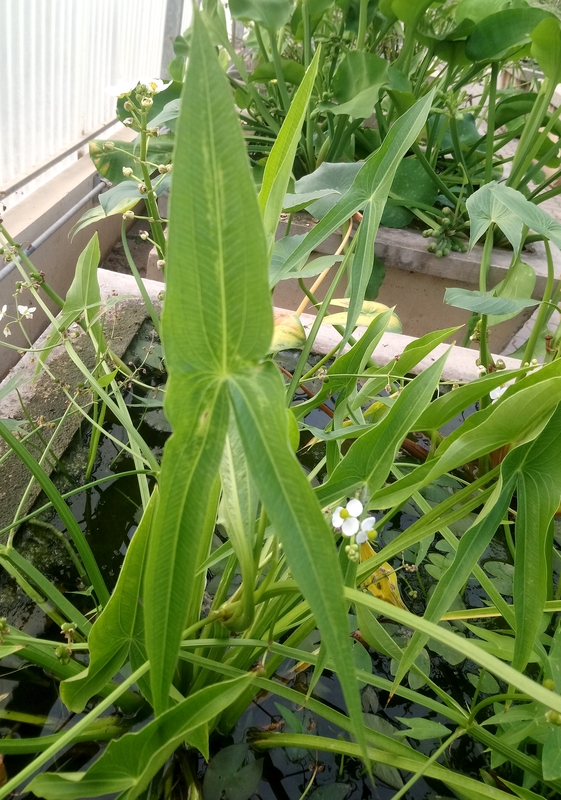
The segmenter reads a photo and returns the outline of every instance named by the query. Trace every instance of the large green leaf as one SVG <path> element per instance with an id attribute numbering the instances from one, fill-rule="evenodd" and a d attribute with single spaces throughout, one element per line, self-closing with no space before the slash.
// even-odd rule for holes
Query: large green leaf
<path id="1" fill-rule="evenodd" d="M 549 79 L 556 85 L 561 78 L 561 32 L 559 20 L 554 17 L 547 17 L 540 22 L 534 29 L 531 34 L 532 44 L 531 51 L 532 55 L 537 61 L 545 76 Z"/>
<path id="2" fill-rule="evenodd" d="M 338 67 L 333 79 L 332 88 L 339 105 L 327 104 L 320 104 L 320 108 L 329 111 L 335 115 L 344 114 L 357 119 L 370 117 L 379 98 L 380 89 L 388 82 L 388 62 L 372 53 L 365 52 L 361 50 L 350 50 L 345 56 Z"/>
<path id="3" fill-rule="evenodd" d="M 466 55 L 474 61 L 496 61 L 505 58 L 521 57 L 527 53 L 523 47 L 531 42 L 531 34 L 534 28 L 546 17 L 553 17 L 552 13 L 536 8 L 507 8 L 485 17 L 476 26 L 467 41 L 466 50 Z"/>
<path id="4" fill-rule="evenodd" d="M 470 248 L 483 235 L 492 223 L 496 223 L 517 251 L 520 247 L 523 226 L 527 225 L 529 229 L 546 237 L 561 248 L 561 225 L 538 206 L 528 200 L 519 192 L 511 188 L 493 181 L 484 186 L 468 198 L 466 205 L 471 219 Z"/>
<path id="5" fill-rule="evenodd" d="M 140 166 L 133 156 L 139 157 L 139 145 L 138 140 L 131 142 L 117 142 L 114 149 L 106 149 L 104 140 L 94 140 L 89 143 L 89 153 L 96 169 L 103 177 L 115 184 L 124 182 L 123 168 L 132 168 L 138 177 L 143 177 Z M 166 163 L 170 160 L 173 148 L 174 137 L 170 134 L 160 136 L 150 137 L 148 143 L 147 159 L 153 163 L 159 164 Z M 178 101 L 172 101 L 176 110 L 165 115 L 160 115 L 165 121 L 169 121 L 178 115 Z M 163 126 L 164 122 L 159 120 L 158 124 Z"/>
<path id="6" fill-rule="evenodd" d="M 502 296 L 495 296 L 494 291 L 488 292 L 483 292 L 458 288 L 448 288 L 445 293 L 444 302 L 452 306 L 464 309 L 481 314 L 494 315 L 505 315 L 510 316 L 516 314 L 525 308 L 539 305 L 539 301 L 531 298 Z"/>
<path id="7" fill-rule="evenodd" d="M 138 625 L 138 620 L 141 615 L 140 590 L 144 564 L 148 546 L 148 538 L 158 497 L 157 487 L 128 547 L 117 584 L 106 607 L 94 624 L 88 639 L 90 658 L 89 667 L 77 675 L 62 682 L 60 688 L 61 698 L 68 708 L 77 713 L 82 712 L 89 699 L 100 691 L 124 664 L 129 652 L 141 630 Z"/>
<path id="8" fill-rule="evenodd" d="M 503 298 L 514 298 L 518 299 L 527 298 L 531 298 L 534 291 L 536 280 L 536 274 L 533 267 L 519 259 L 515 259 L 509 268 L 505 279 L 503 280 L 493 288 L 493 293 L 497 296 Z M 489 316 L 487 322 L 488 326 L 499 324 L 515 316 L 516 312 L 509 314 L 505 314 L 497 316 Z"/>
<path id="9" fill-rule="evenodd" d="M 292 172 L 294 159 L 307 109 L 317 73 L 321 49 L 319 47 L 314 57 L 299 88 L 292 99 L 290 108 L 266 163 L 262 184 L 259 196 L 259 203 L 263 217 L 265 232 L 272 246 L 273 242 L 288 185 Z"/>
<path id="10" fill-rule="evenodd" d="M 316 219 L 322 219 L 350 189 L 357 174 L 363 166 L 362 162 L 340 163 L 323 162 L 314 172 L 299 179 L 295 184 L 295 193 L 292 197 L 294 203 L 300 195 L 309 198 L 305 206 Z M 329 195 L 321 196 L 320 192 L 329 192 Z"/>
<path id="11" fill-rule="evenodd" d="M 38 355 L 37 373 L 41 368 L 51 351 L 62 340 L 62 334 L 66 332 L 70 325 L 83 315 L 84 320 L 100 351 L 103 350 L 103 328 L 101 323 L 97 318 L 101 302 L 101 298 L 97 275 L 97 271 L 100 259 L 100 251 L 97 231 L 81 253 L 77 261 L 75 274 L 64 303 L 61 314 Z"/>
<path id="12" fill-rule="evenodd" d="M 293 10 L 294 4 L 293 0 L 230 0 L 229 5 L 229 9 L 231 14 L 234 19 L 248 20 L 256 22 L 276 31 L 283 27 L 289 20 Z"/>
<path id="13" fill-rule="evenodd" d="M 261 357 L 267 350 L 272 337 L 272 318 L 266 273 L 259 266 L 267 263 L 267 250 L 259 208 L 250 176 L 245 146 L 227 80 L 217 61 L 204 23 L 197 19 L 193 33 L 191 53 L 176 136 L 172 195 L 170 201 L 170 227 L 166 276 L 166 300 L 161 322 L 167 339 L 165 346 L 167 366 L 171 375 L 191 368 L 224 376 L 244 362 Z M 209 308 L 215 308 L 218 312 L 209 317 Z"/>
<path id="14" fill-rule="evenodd" d="M 438 384 L 448 353 L 448 351 L 431 366 L 407 385 L 401 393 L 388 414 L 375 426 L 357 441 L 334 471 L 328 482 L 318 488 L 317 495 L 322 507 L 333 503 L 367 485 L 372 493 L 381 487 L 386 479 L 397 451 L 406 435 L 412 428 L 419 414 L 429 402 Z"/>
<path id="15" fill-rule="evenodd" d="M 248 675 L 207 687 L 193 694 L 148 724 L 139 732 L 126 734 L 119 739 L 111 742 L 101 756 L 87 772 L 48 773 L 37 776 L 29 786 L 36 796 L 50 800 L 81 800 L 119 792 L 120 800 L 134 800 L 145 790 L 153 777 L 177 747 L 188 737 L 190 732 L 209 722 L 235 701 L 247 687 L 252 676 Z"/>
<path id="16" fill-rule="evenodd" d="M 333 537 L 310 486 L 288 443 L 283 384 L 277 368 L 270 362 L 245 373 L 232 376 L 230 383 L 231 399 L 246 457 L 254 481 L 268 515 L 281 542 L 291 571 L 313 613 L 330 656 L 334 663 L 357 740 L 364 747 L 365 741 L 361 720 L 360 699 L 356 688 L 346 606 L 343 600 L 343 580 Z"/>
<path id="17" fill-rule="evenodd" d="M 499 11 L 510 5 L 513 0 L 460 0 L 455 11 L 455 17 L 457 24 L 466 19 L 472 20 L 473 22 L 478 23 L 486 17 Z"/>
<path id="18" fill-rule="evenodd" d="M 351 319 L 356 314 L 362 303 L 372 266 L 373 243 L 383 209 L 398 165 L 423 128 L 432 103 L 433 94 L 429 93 L 401 116 L 391 128 L 381 147 L 364 162 L 349 189 L 310 232 L 286 262 L 283 269 L 285 275 L 303 258 L 308 256 L 328 236 L 349 220 L 357 210 L 372 206 L 360 243 L 357 247 L 353 261 L 353 270 L 355 277 L 361 273 L 352 303 Z M 309 191 L 309 184 L 305 188 L 301 181 L 303 190 Z"/>
<path id="19" fill-rule="evenodd" d="M 381 224 L 390 227 L 405 227 L 413 219 L 414 215 L 410 209 L 415 208 L 418 203 L 426 205 L 433 205 L 438 194 L 438 190 L 420 162 L 415 158 L 408 158 L 401 161 L 397 169 L 390 191 L 390 198 L 403 201 L 403 205 L 387 204 L 382 215 Z"/>

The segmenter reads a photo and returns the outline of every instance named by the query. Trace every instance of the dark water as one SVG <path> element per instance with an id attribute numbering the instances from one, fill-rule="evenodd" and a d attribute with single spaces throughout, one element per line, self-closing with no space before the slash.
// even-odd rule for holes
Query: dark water
<path id="1" fill-rule="evenodd" d="M 139 521 L 141 510 L 137 478 L 117 476 L 134 468 L 132 459 L 110 440 L 104 438 L 97 455 L 93 479 L 114 475 L 115 479 L 69 498 L 68 505 L 86 535 L 109 588 L 114 586 L 127 545 Z M 263 759 L 263 776 L 256 795 L 264 800 L 299 800 L 317 766 L 314 788 L 339 783 L 339 791 L 320 800 L 388 800 L 396 793 L 395 775 L 375 765 L 376 783 L 373 788 L 359 761 L 326 754 L 277 749 L 248 756 Z M 37 722 L 0 718 L 0 735 L 24 738 L 63 731 L 78 718 L 66 710 L 58 698 L 57 683 L 39 669 L 12 657 L 3 661 L 0 674 L 1 713 L 31 714 Z M 88 599 L 72 593 L 83 589 L 65 550 L 49 530 L 29 525 L 24 526 L 15 545 L 77 604 L 89 609 Z M 228 738 L 213 737 L 213 753 L 228 745 L 251 739 L 251 732 L 275 726 L 282 718 L 274 702 L 279 702 L 298 716 L 305 731 L 322 736 L 349 738 L 346 734 L 324 720 L 282 699 L 266 697 L 252 703 Z M 129 390 L 126 399 L 140 431 L 159 459 L 169 430 L 162 411 L 156 407 L 164 378 L 157 349 L 147 358 L 143 380 L 152 388 L 143 392 Z M 31 635 L 60 640 L 60 630 L 26 596 L 7 575 L 0 575 L 0 601 L 10 621 Z M 445 718 L 395 697 L 389 705 L 386 692 L 362 688 L 364 710 L 383 734 L 403 727 L 396 717 L 423 716 L 446 724 Z M 475 665 L 463 662 L 453 667 L 436 653 L 431 653 L 431 677 L 465 707 L 470 703 L 474 690 L 466 675 L 477 670 Z M 437 548 L 442 544 L 435 539 L 418 573 L 406 574 L 407 582 L 399 580 L 404 601 L 413 612 L 421 614 L 435 577 L 425 566 L 447 555 Z M 67 476 L 57 474 L 53 478 L 62 492 L 83 484 L 90 433 L 85 427 L 76 436 L 64 460 Z M 479 769 L 488 765 L 481 745 L 464 737 L 446 753 L 445 763 L 452 768 L 479 779 Z M 84 769 L 100 754 L 104 744 L 89 743 L 76 745 L 45 768 L 69 771 Z M 380 532 L 381 547 L 416 520 L 420 512 L 410 503 Z M 321 678 L 313 694 L 334 708 L 343 709 L 341 689 L 335 676 L 328 674 Z M 420 779 L 406 796 L 412 800 L 434 800 L 448 797 L 445 787 L 434 781 Z M 392 680 L 390 659 L 370 651 L 373 673 Z M 303 466 L 310 471 L 326 453 L 323 444 L 301 451 Z M 149 337 L 148 325 L 125 360 L 145 361 Z M 6 756 L 5 765 L 10 778 L 34 756 Z M 484 605 L 481 590 L 472 582 L 467 587 L 466 601 L 475 606 Z M 324 428 L 329 416 L 317 409 L 305 421 L 312 426 Z M 105 428 L 118 439 L 125 440 L 124 431 L 116 420 L 107 418 Z M 508 549 L 499 542 L 487 556 L 496 561 L 509 559 Z M 410 742 L 428 756 L 440 745 L 438 741 Z M 49 510 L 42 513 L 38 520 L 63 529 L 58 517 Z M 307 672 L 297 676 L 292 685 L 305 693 L 311 675 Z M 199 758 L 192 770 L 202 780 L 205 766 Z M 288 661 L 279 672 L 285 673 L 294 665 Z M 444 495 L 455 487 L 442 487 Z M 404 557 L 414 559 L 416 553 L 406 553 Z M 45 498 L 38 499 L 37 507 L 45 503 Z M 185 796 L 178 787 L 177 798 Z M 34 797 L 25 791 L 20 797 Z"/>

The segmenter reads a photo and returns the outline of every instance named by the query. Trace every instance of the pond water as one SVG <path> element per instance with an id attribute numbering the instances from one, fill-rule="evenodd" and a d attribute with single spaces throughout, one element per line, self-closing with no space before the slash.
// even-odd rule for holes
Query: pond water
<path id="1" fill-rule="evenodd" d="M 113 476 L 112 480 L 69 498 L 68 504 L 88 539 L 110 589 L 115 584 L 126 548 L 141 515 L 137 478 L 117 476 L 134 468 L 131 458 L 107 438 L 99 448 L 92 480 Z M 316 771 L 311 797 L 316 790 L 315 800 L 389 800 L 402 781 L 397 771 L 375 764 L 376 785 L 373 789 L 358 760 L 279 748 L 260 754 L 249 752 L 248 759 L 263 759 L 261 779 L 253 796 L 268 800 L 298 800 Z M 27 737 L 64 731 L 77 717 L 67 711 L 58 698 L 57 684 L 44 671 L 11 658 L 3 661 L 0 670 L 0 736 Z M 164 377 L 157 344 L 150 353 L 150 326 L 146 324 L 124 360 L 144 363 L 146 391 L 128 390 L 126 399 L 143 435 L 159 459 L 170 429 L 159 405 Z M 16 547 L 77 603 L 82 587 L 68 555 L 48 526 L 61 526 L 57 516 L 48 509 L 37 518 L 40 525 L 24 525 L 18 536 Z M 283 717 L 275 702 L 293 712 L 305 732 L 334 737 L 344 734 L 314 714 L 271 696 L 255 699 L 229 737 L 213 737 L 212 752 L 246 741 L 254 729 L 277 729 Z M 35 636 L 59 640 L 60 631 L 3 571 L 0 577 L 0 603 L 8 622 Z M 436 537 L 417 573 L 399 573 L 402 597 L 411 611 L 422 615 L 426 599 L 450 556 L 442 540 Z M 394 696 L 388 706 L 388 692 L 362 687 L 363 708 L 370 726 L 389 735 L 402 727 L 397 718 L 413 714 L 444 723 L 446 719 Z M 464 707 L 471 702 L 476 666 L 464 660 L 451 664 L 437 652 L 430 651 L 430 676 Z M 76 436 L 64 460 L 66 476 L 59 471 L 53 478 L 61 491 L 69 491 L 84 482 L 90 433 L 85 427 Z M 464 736 L 445 753 L 447 766 L 479 779 L 479 769 L 488 763 L 481 745 Z M 97 757 L 104 744 L 83 743 L 62 754 L 46 768 L 69 771 L 83 769 Z M 406 505 L 380 533 L 380 546 L 386 544 L 420 516 L 413 503 Z M 391 660 L 356 643 L 357 661 L 364 669 L 365 657 L 376 675 L 392 680 Z M 313 694 L 334 708 L 343 709 L 341 690 L 336 678 L 328 673 L 321 678 Z M 412 800 L 435 800 L 448 797 L 445 787 L 435 781 L 420 779 L 406 796 Z M 507 546 L 498 539 L 486 555 L 486 561 L 508 565 L 510 558 Z M 324 455 L 323 444 L 301 450 L 303 467 L 311 470 Z M 426 499 L 436 503 L 456 488 L 452 480 L 427 490 Z M 31 760 L 32 756 L 6 756 L 4 765 L 10 777 Z M 475 582 L 468 583 L 464 600 L 471 605 L 482 606 L 485 599 Z M 292 687 L 306 693 L 310 670 L 291 678 Z M 305 422 L 323 428 L 329 417 L 318 409 Z M 107 419 L 105 428 L 120 440 L 125 433 L 116 420 Z M 438 741 L 410 742 L 429 756 L 439 745 Z M 199 758 L 190 767 L 202 782 L 205 765 Z M 388 623 L 392 636 L 405 642 L 407 633 Z M 295 663 L 286 661 L 279 673 L 288 675 Z M 413 561 L 416 553 L 404 553 L 404 561 Z M 495 579 L 505 581 L 508 577 L 501 569 Z M 37 508 L 45 502 L 45 497 L 38 498 Z M 400 567 L 402 558 L 396 558 L 394 567 Z M 185 796 L 178 786 L 177 798 Z M 19 796 L 32 799 L 30 792 Z M 358 627 L 351 617 L 351 629 Z M 284 731 L 292 730 L 286 721 Z"/>

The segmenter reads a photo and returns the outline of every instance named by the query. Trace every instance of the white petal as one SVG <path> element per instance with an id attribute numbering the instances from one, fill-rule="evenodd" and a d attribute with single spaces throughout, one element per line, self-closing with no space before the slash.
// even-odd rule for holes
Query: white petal
<path id="1" fill-rule="evenodd" d="M 347 504 L 346 508 L 349 513 L 352 517 L 359 517 L 363 510 L 363 506 L 361 502 L 357 499 L 351 499 Z"/>
<path id="2" fill-rule="evenodd" d="M 494 402 L 499 399 L 501 395 L 505 393 L 507 389 L 507 385 L 502 385 L 497 387 L 490 391 L 490 397 L 493 403 Z"/>
<path id="3" fill-rule="evenodd" d="M 20 314 L 24 314 L 28 311 L 28 307 L 24 305 L 19 305 L 18 304 L 17 309 Z"/>
<path id="4" fill-rule="evenodd" d="M 8 305 L 4 304 L 1 310 L 2 315 L 3 314 L 6 314 L 7 310 L 7 306 Z"/>
<path id="5" fill-rule="evenodd" d="M 360 544 L 368 542 L 368 533 L 363 530 L 362 530 L 357 533 L 355 540 L 356 544 Z"/>
<path id="6" fill-rule="evenodd" d="M 343 524 L 343 520 L 340 515 L 340 511 L 342 511 L 344 507 L 337 507 L 334 512 L 332 516 L 332 523 L 333 527 L 338 528 Z"/>
<path id="7" fill-rule="evenodd" d="M 375 527 L 376 523 L 376 519 L 373 517 L 368 517 L 362 521 L 361 526 L 361 530 L 365 532 L 372 531 Z"/>
<path id="8" fill-rule="evenodd" d="M 354 517 L 349 517 L 343 521 L 342 528 L 342 533 L 346 536 L 352 536 L 358 532 L 359 528 L 359 524 L 358 520 Z"/>

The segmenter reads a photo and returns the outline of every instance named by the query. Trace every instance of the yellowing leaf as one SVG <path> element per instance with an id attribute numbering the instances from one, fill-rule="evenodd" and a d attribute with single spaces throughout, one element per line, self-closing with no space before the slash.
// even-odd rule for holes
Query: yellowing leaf
<path id="1" fill-rule="evenodd" d="M 368 591 L 378 598 L 390 604 L 406 610 L 408 610 L 401 598 L 397 581 L 396 572 L 388 562 L 384 562 L 381 566 L 370 575 L 360 586 L 361 589 Z M 374 555 L 374 551 L 369 543 L 365 542 L 360 545 L 360 555 L 361 561 L 366 561 Z"/>
<path id="2" fill-rule="evenodd" d="M 275 309 L 274 314 L 274 324 L 273 337 L 269 352 L 274 353 L 287 349 L 296 349 L 302 347 L 306 341 L 306 335 L 299 317 L 294 313 Z"/>
<path id="3" fill-rule="evenodd" d="M 364 301 L 356 324 L 362 326 L 368 326 L 375 317 L 389 309 L 387 305 L 373 301 Z M 343 311 L 324 317 L 323 324 L 340 325 L 346 324 L 348 311 Z M 398 316 L 393 312 L 389 324 L 386 330 L 395 333 L 400 333 L 402 330 L 402 326 Z M 349 298 L 341 298 L 331 300 L 331 305 L 339 306 L 348 309 L 349 305 Z"/>

